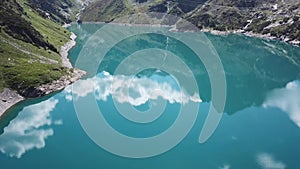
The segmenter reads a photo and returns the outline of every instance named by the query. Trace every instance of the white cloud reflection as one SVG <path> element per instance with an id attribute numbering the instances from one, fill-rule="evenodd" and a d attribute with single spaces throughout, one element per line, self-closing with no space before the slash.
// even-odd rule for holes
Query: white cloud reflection
<path id="1" fill-rule="evenodd" d="M 11 157 L 15 157 L 20 158 L 27 151 L 35 148 L 40 149 L 45 147 L 45 139 L 48 137 L 53 135 L 54 133 L 53 129 L 48 126 L 54 124 L 51 120 L 50 116 L 50 112 L 54 109 L 59 100 L 55 99 L 50 99 L 43 102 L 33 105 L 24 108 L 15 119 L 12 120 L 8 126 L 4 128 L 4 133 L 0 137 L 0 151 L 5 154 L 9 155 Z M 54 122 L 57 124 L 62 124 L 61 120 Z"/>
<path id="2" fill-rule="evenodd" d="M 269 93 L 266 100 L 263 105 L 265 107 L 276 107 L 287 113 L 292 121 L 299 127 L 300 127 L 300 81 L 294 81 L 289 83 L 288 83 L 285 88 L 280 89 L 276 89 Z"/>
<path id="3" fill-rule="evenodd" d="M 97 100 L 101 100 L 106 101 L 111 94 L 117 102 L 122 103 L 129 103 L 134 106 L 138 106 L 144 104 L 148 101 L 157 99 L 160 97 L 166 100 L 170 103 L 186 103 L 190 101 L 195 102 L 201 102 L 201 100 L 198 93 L 193 94 L 192 96 L 188 95 L 185 91 L 176 89 L 169 83 L 165 81 L 161 82 L 152 78 L 144 77 L 139 78 L 131 76 L 117 75 L 114 76 L 109 74 L 108 72 L 103 72 L 95 77 L 84 80 L 80 80 L 73 84 L 73 91 L 70 87 L 65 90 L 66 94 L 66 99 L 70 101 L 72 99 L 71 94 L 74 94 L 75 98 L 80 97 L 84 97 L 89 94 L 94 93 Z"/>
<path id="4" fill-rule="evenodd" d="M 287 166 L 283 163 L 279 161 L 276 161 L 273 157 L 273 156 L 267 153 L 262 153 L 257 155 L 257 163 L 264 169 L 285 169 L 286 167 Z"/>
<path id="5" fill-rule="evenodd" d="M 221 167 L 218 168 L 220 169 L 230 169 L 230 165 L 229 164 L 225 164 Z"/>

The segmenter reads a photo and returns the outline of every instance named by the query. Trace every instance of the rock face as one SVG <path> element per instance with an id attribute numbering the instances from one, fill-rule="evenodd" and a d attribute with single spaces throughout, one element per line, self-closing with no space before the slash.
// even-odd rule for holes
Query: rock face
<path id="1" fill-rule="evenodd" d="M 62 77 L 58 80 L 38 87 L 32 87 L 22 91 L 18 91 L 18 93 L 7 88 L 4 89 L 2 93 L 0 93 L 0 118 L 5 112 L 5 111 L 15 104 L 25 99 L 26 98 L 31 98 L 40 97 L 63 89 L 77 80 L 87 74 L 83 71 L 78 69 L 74 69 L 72 73 L 71 71 L 69 74 Z"/>
<path id="2" fill-rule="evenodd" d="M 4 113 L 5 111 L 13 105 L 25 99 L 14 91 L 10 90 L 6 88 L 1 92 L 3 93 L 0 93 L 0 118 Z"/>
<path id="3" fill-rule="evenodd" d="M 109 22 L 113 20 L 118 17 L 122 16 L 123 15 L 127 15 L 130 9 L 126 6 L 126 0 L 97 0 L 86 7 L 80 18 L 80 20 L 93 22 L 94 21 Z"/>
<path id="4" fill-rule="evenodd" d="M 71 13 L 70 8 L 74 6 L 75 4 L 70 0 L 42 0 L 44 1 L 36 0 L 28 0 L 28 4 L 40 14 L 40 15 L 44 17 L 48 17 L 52 20 L 56 22 L 64 23 L 65 22 L 70 22 L 69 16 Z"/>
<path id="5" fill-rule="evenodd" d="M 263 1 L 251 0 L 247 1 L 243 0 L 233 1 L 234 0 L 222 1 L 212 0 L 196 9 L 192 12 L 184 16 L 188 20 L 202 29 L 210 29 L 222 31 L 236 31 L 238 30 L 242 33 L 246 31 L 248 35 L 255 34 L 259 34 L 265 37 L 275 38 L 290 43 L 297 44 L 300 39 L 300 31 L 299 33 L 300 24 L 299 20 L 300 16 L 300 2 L 295 0 L 287 0 L 283 1 L 279 0 L 267 0 Z"/>
<path id="6" fill-rule="evenodd" d="M 78 69 L 73 69 L 73 72 L 70 72 L 70 74 L 62 77 L 58 80 L 32 89 L 32 90 L 25 91 L 24 96 L 28 98 L 33 97 L 38 97 L 46 95 L 54 92 L 59 91 L 63 89 L 69 85 L 73 83 L 77 80 L 86 75 L 86 72 Z"/>

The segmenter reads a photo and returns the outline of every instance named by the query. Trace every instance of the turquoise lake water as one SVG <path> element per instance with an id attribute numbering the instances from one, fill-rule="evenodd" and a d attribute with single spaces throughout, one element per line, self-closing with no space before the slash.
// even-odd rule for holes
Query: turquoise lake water
<path id="1" fill-rule="evenodd" d="M 211 137 L 203 143 L 199 143 L 199 135 L 205 125 L 206 118 L 212 103 L 212 88 L 209 73 L 217 67 L 214 62 L 210 65 L 205 65 L 189 47 L 188 43 L 184 43 L 180 40 L 157 33 L 151 28 L 147 33 L 121 38 L 124 34 L 124 26 L 115 26 L 113 31 L 120 30 L 121 34 L 116 37 L 101 33 L 104 25 L 96 24 L 71 25 L 70 30 L 77 34 L 77 44 L 70 52 L 70 59 L 75 67 L 88 71 L 88 76 L 78 81 L 73 85 L 60 92 L 44 97 L 25 101 L 12 108 L 0 121 L 0 157 L 1 169 L 19 169 L 23 168 L 42 169 L 64 169 L 68 168 L 107 169 L 156 169 L 236 169 L 300 169 L 300 48 L 275 41 L 271 41 L 236 35 L 217 36 L 206 33 L 205 40 L 210 41 L 221 60 L 224 70 L 219 72 L 226 76 L 227 90 L 226 101 L 222 117 L 218 126 Z M 165 142 L 154 142 L 138 148 L 126 144 L 126 140 L 110 139 L 111 132 L 105 129 L 104 123 L 98 124 L 98 118 L 91 118 L 96 108 L 101 110 L 102 116 L 115 132 L 133 138 L 151 138 L 173 129 L 173 124 L 182 117 L 180 113 L 185 106 L 192 109 L 195 104 L 199 105 L 195 117 L 188 111 L 194 119 L 187 119 L 186 123 L 193 122 L 185 137 L 183 130 L 174 130 L 169 139 L 164 139 Z M 136 151 L 147 153 L 171 144 L 182 134 L 183 138 L 167 150 L 147 158 L 127 158 Z M 196 89 L 189 86 L 189 81 L 180 85 L 175 75 L 190 78 L 186 73 L 192 73 L 198 85 Z M 108 43 L 107 37 L 112 37 L 112 40 L 121 39 L 109 47 L 107 54 L 103 50 Z M 126 71 L 146 66 L 150 67 L 143 70 L 138 69 L 136 75 L 129 75 Z M 186 37 L 195 37 L 199 34 L 203 37 L 202 33 L 174 33 Z M 165 50 L 174 54 L 183 62 L 168 61 L 171 55 Z M 93 134 L 87 132 L 89 126 L 94 128 L 97 138 L 92 139 Z M 97 139 L 108 144 L 112 149 L 97 144 Z M 164 70 L 159 70 L 150 65 L 166 65 Z M 146 64 L 138 61 L 137 57 L 143 58 Z M 120 64 L 126 65 L 124 69 L 118 68 Z M 189 66 L 189 70 L 185 72 L 184 66 Z M 125 155 L 115 153 L 122 150 Z M 167 72 L 171 67 L 174 74 Z M 139 112 L 134 116 L 130 115 L 135 111 Z M 130 57 L 137 60 L 129 62 Z M 98 58 L 105 54 L 103 60 Z M 157 107 L 153 112 L 148 110 Z M 84 125 L 85 120 L 91 123 Z M 136 51 L 146 51 L 140 54 Z M 197 37 L 190 42 L 197 41 Z M 155 115 L 150 117 L 150 112 Z"/>

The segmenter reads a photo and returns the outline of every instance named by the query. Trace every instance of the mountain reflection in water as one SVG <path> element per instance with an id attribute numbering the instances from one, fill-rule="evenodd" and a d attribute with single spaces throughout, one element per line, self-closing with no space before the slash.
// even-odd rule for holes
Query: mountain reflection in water
<path id="1" fill-rule="evenodd" d="M 80 126 L 72 102 L 77 97 L 84 97 L 90 94 L 94 94 L 101 107 L 109 113 L 113 112 L 118 115 L 111 106 L 112 98 L 121 103 L 131 104 L 138 109 L 146 109 L 150 100 L 162 99 L 175 107 L 190 101 L 200 103 L 201 111 L 205 111 L 211 101 L 211 87 L 207 69 L 195 53 L 180 41 L 157 34 L 143 34 L 138 36 L 134 36 L 119 42 L 107 53 L 98 69 L 97 74 L 90 74 L 64 90 L 48 98 L 43 99 L 29 100 L 19 104 L 6 115 L 0 122 L 1 133 L 0 138 L 0 151 L 6 156 L 19 158 L 25 156 L 34 159 L 44 153 L 52 159 L 43 161 L 50 168 L 82 168 L 81 159 L 90 160 L 88 168 L 96 168 L 93 164 L 108 166 L 102 168 L 129 168 L 133 164 L 131 160 L 116 157 L 95 146 L 88 138 Z M 200 146 L 197 141 L 201 125 L 197 123 L 191 135 L 179 145 L 184 148 L 177 147 L 173 150 L 161 156 L 134 162 L 140 168 L 160 168 L 154 164 L 166 163 L 167 168 L 182 168 L 188 163 L 193 168 L 229 168 L 233 166 L 255 168 L 263 167 L 268 168 L 271 164 L 278 168 L 300 168 L 298 160 L 291 158 L 289 154 L 295 156 L 300 154 L 295 147 L 299 147 L 300 137 L 297 133 L 300 126 L 300 48 L 278 42 L 236 35 L 217 36 L 206 34 L 218 53 L 224 67 L 227 85 L 227 95 L 224 116 L 216 133 L 207 143 Z M 130 76 L 114 73 L 118 65 L 127 57 L 136 51 L 148 48 L 156 48 L 169 51 L 177 55 L 192 71 L 198 83 L 199 93 L 192 91 L 181 89 L 171 75 L 162 71 L 154 69 L 147 69 L 134 76 Z M 73 25 L 70 29 L 78 35 L 77 44 L 70 53 L 70 60 L 75 64 L 78 56 L 89 37 L 93 35 L 101 25 L 97 24 L 83 24 L 79 26 Z M 132 124 L 122 126 L 114 117 L 108 117 L 116 127 L 125 127 L 120 129 L 125 132 L 130 128 L 130 134 L 135 134 L 139 128 Z M 166 115 L 162 121 L 162 126 L 149 127 L 145 130 L 150 133 L 155 130 L 168 128 L 170 123 L 177 118 L 172 116 L 170 121 Z M 84 66 L 79 68 L 87 71 L 96 64 L 93 56 L 87 56 Z M 22 168 L 25 160 L 20 162 L 20 166 L 14 161 L 0 155 L 1 161 L 17 168 Z M 64 146 L 58 148 L 53 142 L 57 142 L 64 140 Z M 74 162 L 65 164 L 69 167 L 61 166 L 53 160 L 64 163 L 69 160 Z M 38 149 L 46 150 L 39 154 L 27 153 Z M 150 56 L 146 58 L 148 63 L 158 62 Z M 203 114 L 199 113 L 198 122 L 204 119 Z M 130 92 L 122 90 L 131 85 Z M 52 143 L 46 145 L 46 141 L 53 138 Z M 59 118 L 54 118 L 53 114 L 60 113 Z M 198 164 L 200 157 L 204 159 L 202 164 Z M 29 162 L 28 166 L 35 166 L 38 164 Z M 63 125 L 57 129 L 55 125 Z M 177 65 L 171 65 L 175 70 Z M 128 81 L 133 79 L 133 83 Z M 289 132 L 284 131 L 288 128 Z"/>

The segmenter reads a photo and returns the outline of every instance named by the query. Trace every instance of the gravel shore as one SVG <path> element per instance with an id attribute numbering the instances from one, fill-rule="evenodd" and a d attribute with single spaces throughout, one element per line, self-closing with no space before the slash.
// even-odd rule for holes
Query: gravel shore
<path id="1" fill-rule="evenodd" d="M 76 41 L 75 40 L 77 36 L 72 32 L 71 31 L 70 41 L 68 42 L 63 46 L 61 48 L 60 54 L 62 58 L 62 62 L 63 66 L 68 67 L 66 68 L 71 68 L 73 67 L 68 57 L 68 53 L 70 49 L 76 45 Z"/>
<path id="2" fill-rule="evenodd" d="M 18 94 L 16 94 L 18 93 L 7 88 L 5 88 L 2 92 L 1 94 L 0 92 L 0 117 L 5 113 L 7 109 L 8 109 L 15 104 L 23 100 L 24 100 L 24 98 Z"/>
<path id="3" fill-rule="evenodd" d="M 247 36 L 251 37 L 255 37 L 263 39 L 277 40 L 280 41 L 285 42 L 292 45 L 299 46 L 300 46 L 300 41 L 296 40 L 290 41 L 291 40 L 283 36 L 280 38 L 275 37 L 270 35 L 271 34 L 261 34 L 257 33 L 249 32 L 242 30 L 225 31 L 221 31 L 210 29 L 203 29 L 200 31 L 204 32 L 208 32 L 215 35 L 223 35 L 234 34 L 238 34 Z"/>

